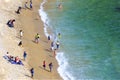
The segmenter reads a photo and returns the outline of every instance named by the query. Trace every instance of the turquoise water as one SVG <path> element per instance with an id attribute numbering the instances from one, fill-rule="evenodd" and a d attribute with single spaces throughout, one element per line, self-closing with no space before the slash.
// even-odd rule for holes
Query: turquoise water
<path id="1" fill-rule="evenodd" d="M 60 66 L 58 71 L 63 78 L 65 80 L 84 80 L 88 79 L 93 80 L 116 80 L 120 79 L 120 40 L 120 10 L 118 9 L 120 6 L 120 1 L 118 0 L 62 0 L 62 2 L 59 0 L 54 1 L 56 2 L 51 2 L 47 3 L 47 6 L 52 6 L 45 10 L 48 15 L 49 19 L 49 24 L 53 30 L 53 33 L 56 34 L 60 32 L 62 36 L 60 40 L 60 51 L 58 54 L 57 59 L 60 64 L 58 65 Z M 61 2 L 63 5 L 63 9 L 59 9 L 55 7 Z"/>

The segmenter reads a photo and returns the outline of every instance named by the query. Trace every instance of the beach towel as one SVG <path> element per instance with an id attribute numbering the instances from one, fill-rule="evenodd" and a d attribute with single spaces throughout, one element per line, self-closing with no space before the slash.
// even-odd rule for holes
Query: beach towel
<path id="1" fill-rule="evenodd" d="M 12 64 L 24 65 L 23 64 L 21 60 L 19 62 L 11 61 L 9 62 Z"/>
<path id="2" fill-rule="evenodd" d="M 18 62 L 13 61 L 15 60 L 11 60 L 7 57 L 9 56 L 4 55 L 6 56 L 3 56 L 3 58 L 10 62 L 12 64 L 23 65 L 24 65 L 21 60 Z"/>

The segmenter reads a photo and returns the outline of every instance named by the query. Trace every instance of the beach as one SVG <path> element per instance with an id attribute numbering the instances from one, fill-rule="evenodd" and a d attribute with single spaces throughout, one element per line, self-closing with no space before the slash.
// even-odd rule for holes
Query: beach
<path id="1" fill-rule="evenodd" d="M 1 59 L 0 57 L 1 62 L 0 65 L 1 67 L 0 72 L 1 70 L 0 79 L 3 80 L 1 79 L 10 80 L 31 80 L 30 69 L 33 68 L 35 73 L 33 79 L 38 80 L 62 80 L 62 79 L 57 72 L 58 64 L 54 56 L 52 51 L 50 49 L 50 42 L 48 42 L 47 38 L 44 33 L 44 27 L 40 17 L 38 13 L 38 11 L 40 7 L 40 3 L 42 3 L 42 0 L 38 1 L 39 0 L 34 0 L 33 3 L 33 8 L 32 10 L 28 9 L 23 9 L 19 12 L 21 13 L 16 15 L 15 10 L 17 10 L 19 6 L 21 6 L 23 7 L 25 3 L 25 1 L 18 1 L 5 0 L 7 1 L 2 1 L 0 2 L 4 4 L 0 6 L 6 6 L 10 3 L 14 5 L 15 6 L 7 6 L 10 8 L 0 7 L 2 8 L 0 12 L 4 11 L 4 14 L 0 14 L 4 16 L 3 17 L 0 21 L 1 21 L 0 26 L 1 24 L 1 30 L 0 34 L 1 38 L 0 42 L 1 46 L 0 45 L 1 53 L 0 51 Z M 11 64 L 6 61 L 3 57 L 6 53 L 7 52 L 9 52 L 10 55 L 15 56 L 19 56 L 22 61 L 24 65 L 25 66 Z M 14 28 L 9 28 L 6 24 L 9 19 L 13 19 L 13 17 L 16 21 L 15 22 Z M 34 38 L 37 33 L 41 34 L 40 35 L 40 41 L 37 45 L 34 41 Z M 53 68 L 52 72 L 49 71 L 49 67 L 48 66 L 51 61 L 53 64 Z M 23 52 L 26 51 L 27 55 L 27 58 L 25 62 L 23 59 Z M 20 39 L 19 34 L 19 30 L 23 30 L 23 35 L 22 39 Z M 43 69 L 43 63 L 44 59 L 46 62 L 46 70 Z M 19 41 L 21 41 L 23 42 L 22 47 L 18 46 Z M 28 2 L 29 4 L 29 1 Z"/>
<path id="2" fill-rule="evenodd" d="M 120 80 L 120 63 L 119 65 L 120 57 L 119 59 L 120 53 L 120 26 L 119 14 L 120 12 L 120 2 L 117 0 L 102 0 L 104 1 L 98 0 L 91 0 L 93 1 L 87 0 L 0 0 L 0 58 L 0 80 L 90 80 Z M 51 49 L 56 50 L 56 57 L 53 51 Z M 56 43 L 56 42 L 60 45 L 58 49 Z M 48 42 L 48 36 L 50 36 L 50 40 Z M 49 69 L 49 66 L 52 67 L 52 70 Z M 34 73 L 33 79 L 31 73 Z M 37 39 L 39 41 L 37 44 Z M 46 66 L 42 64 L 46 64 Z M 29 2 L 32 1 L 32 5 L 31 2 Z M 50 43 L 53 42 L 53 44 Z"/>

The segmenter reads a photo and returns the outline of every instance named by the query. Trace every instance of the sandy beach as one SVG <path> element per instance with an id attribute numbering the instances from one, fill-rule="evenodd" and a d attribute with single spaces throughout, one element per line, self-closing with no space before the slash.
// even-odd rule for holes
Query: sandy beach
<path id="1" fill-rule="evenodd" d="M 13 6 L 14 5 L 15 5 L 14 9 L 6 10 L 3 18 L 4 20 L 4 17 L 7 17 L 3 22 L 2 19 L 0 25 L 4 27 L 1 27 L 0 37 L 1 36 L 0 44 L 5 46 L 0 46 L 1 48 L 1 53 L 0 51 L 1 59 L 0 57 L 1 62 L 0 65 L 1 67 L 0 72 L 1 70 L 0 79 L 3 80 L 1 79 L 10 80 L 31 80 L 29 69 L 34 68 L 34 73 L 35 71 L 34 78 L 32 79 L 41 80 L 62 80 L 57 71 L 58 65 L 58 64 L 54 56 L 53 57 L 53 53 L 50 49 L 50 41 L 49 43 L 46 36 L 45 36 L 43 28 L 44 28 L 43 24 L 40 18 L 38 11 L 40 7 L 40 2 L 41 4 L 42 0 L 38 1 L 39 0 L 34 0 L 33 3 L 33 8 L 32 10 L 28 9 L 22 9 L 20 13 L 21 14 L 16 14 L 15 11 L 18 7 L 18 5 L 24 7 L 25 1 L 21 2 L 16 2 L 20 4 L 15 4 L 14 0 L 10 2 L 14 2 Z M 13 56 L 19 56 L 22 61 L 24 65 L 25 66 L 18 65 L 14 65 L 7 62 L 2 56 L 4 56 L 5 55 L 7 51 Z M 15 27 L 13 28 L 8 28 L 6 24 L 7 20 L 13 18 L 16 20 L 15 23 Z M 41 34 L 40 35 L 40 41 L 37 45 L 34 41 L 34 38 L 37 33 Z M 49 72 L 49 68 L 48 66 L 51 61 L 53 64 L 53 68 L 52 72 Z M 25 62 L 23 59 L 23 52 L 26 51 L 27 53 L 27 58 Z M 23 30 L 23 37 L 24 38 L 20 39 L 19 34 L 19 30 Z M 43 63 L 44 59 L 46 62 L 46 70 L 43 69 Z M 22 47 L 18 46 L 19 41 L 21 41 L 21 39 L 23 43 Z M 5 2 L 3 0 L 3 3 L 7 5 L 10 1 L 9 0 Z M 7 31 L 2 31 L 5 29 Z M 13 8 L 13 7 L 14 6 L 10 7 Z M 29 5 L 29 0 L 28 3 Z M 4 9 L 3 7 L 2 9 Z M 6 22 L 4 22 L 5 20 Z M 2 10 L 1 11 L 2 13 Z M 11 13 L 13 14 L 10 14 Z M 5 16 L 6 15 L 8 16 Z M 10 16 L 12 17 L 9 17 Z M 4 36 L 5 35 L 7 36 Z M 9 44 L 11 45 L 8 45 Z"/>
<path id="2" fill-rule="evenodd" d="M 47 38 L 44 33 L 43 26 L 44 28 L 42 21 L 41 23 L 40 17 L 38 13 L 39 7 L 40 9 L 40 3 L 43 1 L 34 0 L 33 3 L 33 10 L 22 10 L 22 12 L 20 16 L 20 20 L 22 24 L 22 28 L 24 33 L 23 41 L 23 45 L 25 48 L 28 54 L 28 58 L 29 58 L 28 62 L 29 66 L 35 68 L 35 74 L 34 78 L 37 79 L 59 79 L 59 80 L 61 79 L 57 71 L 57 69 L 58 65 L 56 60 L 54 56 L 53 57 L 53 52 L 50 51 L 50 42 L 48 42 Z M 36 44 L 34 41 L 34 37 L 38 32 L 40 35 L 40 40 L 39 44 Z M 53 64 L 53 71 L 51 72 L 49 72 L 49 68 L 48 65 L 51 61 Z M 44 70 L 42 66 L 45 59 L 46 63 L 46 70 Z"/>

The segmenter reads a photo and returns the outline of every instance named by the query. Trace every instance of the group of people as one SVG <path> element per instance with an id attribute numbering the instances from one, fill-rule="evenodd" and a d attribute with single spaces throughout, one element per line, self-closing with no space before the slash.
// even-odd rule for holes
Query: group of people
<path id="1" fill-rule="evenodd" d="M 25 2 L 24 7 L 19 6 L 17 10 L 18 11 L 14 11 L 18 14 L 20 14 L 21 9 L 28 9 L 32 10 L 33 6 L 32 5 L 32 0 L 30 0 L 29 4 L 29 8 L 28 6 L 28 2 Z"/>
<path id="2" fill-rule="evenodd" d="M 60 41 L 59 43 L 61 36 L 61 34 L 59 32 L 58 35 L 56 36 L 58 36 L 56 41 L 56 39 L 52 41 L 51 40 L 51 45 L 50 49 L 53 51 L 54 55 L 54 58 L 56 54 L 56 50 L 58 50 L 60 46 Z M 49 41 L 51 37 L 50 36 L 49 34 L 48 36 L 48 41 Z"/>
<path id="3" fill-rule="evenodd" d="M 17 56 L 15 57 L 11 55 L 10 56 L 8 51 L 4 57 L 6 59 L 11 63 L 14 64 L 24 65 L 23 64 L 19 57 Z"/>
<path id="4" fill-rule="evenodd" d="M 51 61 L 48 66 L 49 66 L 50 72 L 52 71 L 53 65 Z M 43 64 L 43 68 L 46 69 L 46 63 L 44 59 Z"/>
<path id="5" fill-rule="evenodd" d="M 21 61 L 19 57 L 18 56 L 14 57 L 15 56 L 9 56 L 11 55 L 8 56 L 9 53 L 7 51 L 7 55 L 6 58 L 10 61 L 14 61 L 19 64 L 21 63 Z M 54 51 L 54 55 L 55 55 L 55 51 L 59 49 L 59 44 L 60 46 L 59 40 L 55 41 L 57 42 L 52 41 L 51 44 L 51 50 Z M 30 5 L 28 8 L 28 2 L 25 2 L 24 7 L 24 9 L 32 9 L 33 8 L 32 5 L 32 0 L 30 0 Z M 10 19 L 7 23 L 8 26 L 10 27 L 14 27 L 14 25 L 15 19 Z M 38 44 L 40 40 L 40 35 L 38 32 L 35 36 L 35 43 L 37 43 Z M 48 65 L 50 73 L 51 72 L 52 72 L 53 67 L 53 63 L 51 61 Z M 31 77 L 32 79 L 34 75 L 34 68 L 32 68 L 30 69 Z M 24 62 L 25 61 L 27 56 L 26 50 L 25 52 L 24 50 L 23 57 Z M 19 31 L 20 35 L 20 39 L 22 39 L 23 35 L 23 30 L 21 30 Z M 18 7 L 18 10 L 15 12 L 18 14 L 20 14 L 20 12 L 22 8 L 23 7 Z M 43 64 L 44 65 L 42 65 L 45 70 L 46 68 L 46 62 L 44 59 Z M 22 42 L 21 40 L 18 44 L 18 46 L 22 46 Z M 58 33 L 58 39 L 61 37 L 61 35 L 62 34 Z M 50 35 L 49 37 L 48 35 L 48 41 L 52 40 L 51 39 Z M 62 8 L 62 6 L 60 3 L 59 8 Z"/>
<path id="6" fill-rule="evenodd" d="M 32 0 L 30 0 L 29 7 L 28 6 L 28 2 L 25 2 L 24 7 L 26 9 L 32 9 L 33 8 L 32 4 Z"/>

